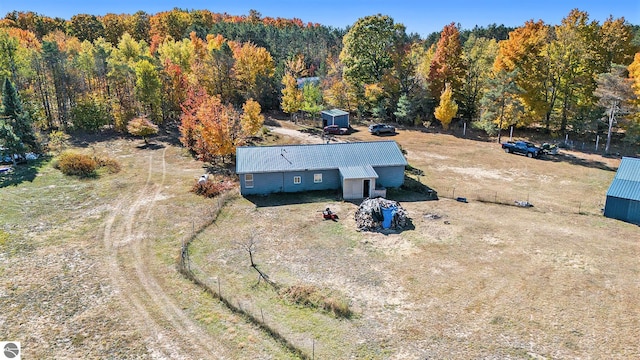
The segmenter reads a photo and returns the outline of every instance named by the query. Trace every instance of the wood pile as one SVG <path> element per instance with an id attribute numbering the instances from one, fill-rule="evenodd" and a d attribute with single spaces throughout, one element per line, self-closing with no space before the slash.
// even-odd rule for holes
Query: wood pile
<path id="1" fill-rule="evenodd" d="M 383 229 L 383 213 L 382 208 L 390 208 L 394 207 L 397 209 L 393 218 L 390 229 L 401 230 L 409 226 L 410 224 L 410 220 L 406 211 L 398 202 L 380 197 L 375 198 L 368 198 L 363 200 L 355 214 L 356 225 L 359 231 L 379 231 Z"/>

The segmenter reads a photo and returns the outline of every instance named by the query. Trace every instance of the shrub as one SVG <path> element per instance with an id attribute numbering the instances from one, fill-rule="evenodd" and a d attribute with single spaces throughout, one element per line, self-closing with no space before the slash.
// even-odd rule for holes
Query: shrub
<path id="1" fill-rule="evenodd" d="M 87 177 L 96 176 L 95 172 L 98 166 L 97 162 L 90 156 L 69 151 L 64 151 L 58 158 L 54 165 L 54 167 L 62 171 L 65 175 L 69 175 L 83 177 Z"/>
<path id="2" fill-rule="evenodd" d="M 48 145 L 50 151 L 59 152 L 65 150 L 69 146 L 69 142 L 70 136 L 64 132 L 55 130 L 57 131 L 53 131 L 49 134 L 49 138 Z"/>
<path id="3" fill-rule="evenodd" d="M 95 131 L 99 130 L 103 126 L 109 124 L 110 120 L 110 114 L 106 103 L 98 98 L 92 97 L 88 97 L 78 101 L 71 111 L 71 116 L 74 129 L 82 130 Z"/>
<path id="4" fill-rule="evenodd" d="M 220 194 L 224 191 L 228 190 L 234 187 L 234 183 L 230 180 L 222 178 L 216 178 L 212 179 L 210 178 L 203 182 L 198 181 L 200 180 L 195 180 L 191 190 L 195 194 L 204 196 L 208 198 L 214 197 Z"/>
<path id="5" fill-rule="evenodd" d="M 94 156 L 94 159 L 99 167 L 101 168 L 105 168 L 108 173 L 112 174 L 117 173 L 121 171 L 121 167 L 119 163 L 115 159 L 105 156 Z"/>
<path id="6" fill-rule="evenodd" d="M 336 318 L 350 318 L 353 314 L 349 306 L 347 301 L 339 297 L 327 290 L 323 291 L 314 285 L 294 285 L 280 291 L 280 296 L 281 296 L 291 302 L 305 307 L 314 308 L 318 308 L 333 314 Z"/>

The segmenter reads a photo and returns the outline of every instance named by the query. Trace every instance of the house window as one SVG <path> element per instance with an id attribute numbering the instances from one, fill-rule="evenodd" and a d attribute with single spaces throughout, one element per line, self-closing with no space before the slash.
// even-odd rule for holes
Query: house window
<path id="1" fill-rule="evenodd" d="M 254 186 L 254 181 L 253 174 L 245 174 L 245 188 L 253 188 Z"/>
<path id="2" fill-rule="evenodd" d="M 301 177 L 299 176 L 294 176 L 293 180 L 294 184 L 301 184 Z"/>
<path id="3" fill-rule="evenodd" d="M 314 183 L 322 183 L 322 174 L 320 173 L 316 173 L 318 174 L 314 174 Z"/>

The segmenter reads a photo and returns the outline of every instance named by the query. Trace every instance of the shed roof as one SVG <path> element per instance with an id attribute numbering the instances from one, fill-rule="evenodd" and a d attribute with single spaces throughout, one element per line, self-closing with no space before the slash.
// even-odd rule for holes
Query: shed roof
<path id="1" fill-rule="evenodd" d="M 369 165 L 373 167 L 390 166 L 406 166 L 407 162 L 398 145 L 395 141 L 375 141 L 371 142 L 363 142 L 320 144 L 286 145 L 280 146 L 246 147 L 238 147 L 236 153 L 236 174 L 252 173 L 283 172 L 297 171 L 336 169 Z"/>
<path id="2" fill-rule="evenodd" d="M 339 167 L 339 171 L 344 179 L 358 179 L 377 178 L 379 177 L 371 165 L 364 165 L 362 166 L 357 166 Z"/>
<path id="3" fill-rule="evenodd" d="M 340 116 L 349 115 L 347 114 L 349 113 L 339 109 L 333 109 L 329 110 L 323 110 L 321 113 L 327 114 L 333 117 Z"/>
<path id="4" fill-rule="evenodd" d="M 609 196 L 640 201 L 640 158 L 623 157 L 615 176 L 607 192 L 607 196 Z"/>

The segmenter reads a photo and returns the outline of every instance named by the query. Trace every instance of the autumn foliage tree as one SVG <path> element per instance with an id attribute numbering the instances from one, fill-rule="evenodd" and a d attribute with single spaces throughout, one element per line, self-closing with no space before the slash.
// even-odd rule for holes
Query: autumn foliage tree
<path id="1" fill-rule="evenodd" d="M 517 70 L 515 81 L 518 87 L 523 90 L 520 98 L 525 105 L 524 117 L 530 122 L 544 120 L 546 127 L 550 127 L 550 118 L 558 96 L 558 88 L 559 74 L 552 66 L 549 56 L 550 27 L 542 22 L 527 21 L 523 26 L 511 32 L 508 40 L 499 42 L 499 50 L 493 67 L 496 73 L 503 71 L 507 73 Z"/>
<path id="2" fill-rule="evenodd" d="M 461 89 L 462 81 L 464 79 L 465 69 L 459 31 L 455 24 L 451 23 L 443 28 L 440 39 L 438 42 L 436 50 L 431 61 L 428 78 L 431 94 L 435 96 L 435 94 L 444 94 L 445 88 L 445 84 L 449 84 L 452 89 Z"/>
<path id="3" fill-rule="evenodd" d="M 451 87 L 447 83 L 443 92 L 440 98 L 440 102 L 439 106 L 435 110 L 435 116 L 441 123 L 444 129 L 447 130 L 451 121 L 455 116 L 458 110 L 458 106 L 453 97 L 453 93 Z"/>
<path id="4" fill-rule="evenodd" d="M 296 80 L 293 75 L 289 74 L 285 74 L 282 80 L 284 87 L 281 91 L 282 93 L 281 107 L 284 112 L 292 115 L 300 110 L 302 106 L 303 100 L 303 95 L 302 91 L 298 88 Z"/>
<path id="5" fill-rule="evenodd" d="M 240 118 L 241 120 L 242 130 L 245 135 L 250 136 L 256 135 L 262 127 L 264 123 L 264 117 L 261 113 L 261 108 L 259 103 L 252 99 L 248 99 L 243 106 L 243 112 Z"/>
<path id="6" fill-rule="evenodd" d="M 225 160 L 228 156 L 235 154 L 235 147 L 243 143 L 244 137 L 241 131 L 241 126 L 238 115 L 231 105 L 227 105 L 223 104 L 218 96 L 208 96 L 196 111 L 196 116 L 198 123 L 196 130 L 198 136 L 196 137 L 195 152 L 202 161 L 209 162 L 214 162 L 219 159 Z"/>
<path id="7" fill-rule="evenodd" d="M 255 133 L 262 126 L 263 118 L 260 114 L 261 109 L 258 103 L 251 99 L 246 102 L 243 107 L 244 112 L 240 115 L 231 104 L 224 104 L 218 96 L 207 95 L 202 89 L 192 89 L 188 98 L 183 107 L 180 130 L 183 145 L 193 151 L 200 160 L 208 162 L 224 161 L 235 154 L 235 148 L 245 143 L 247 138 Z"/>
<path id="8" fill-rule="evenodd" d="M 157 134 L 159 130 L 158 126 L 151 121 L 145 116 L 133 118 L 127 125 L 127 130 L 131 135 L 138 136 L 142 137 L 146 145 L 148 142 L 147 137 L 153 135 Z"/>

